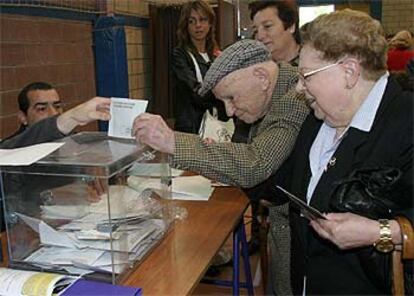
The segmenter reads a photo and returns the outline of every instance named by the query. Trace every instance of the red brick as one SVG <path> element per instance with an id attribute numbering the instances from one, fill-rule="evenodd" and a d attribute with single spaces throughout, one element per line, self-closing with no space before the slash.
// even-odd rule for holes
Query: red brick
<path id="1" fill-rule="evenodd" d="M 11 30 L 12 34 L 11 39 L 13 41 L 34 41 L 38 40 L 38 32 L 36 24 L 34 21 L 30 21 L 19 19 L 13 19 L 13 21 L 7 24 L 11 26 L 10 27 L 5 29 Z"/>
<path id="2" fill-rule="evenodd" d="M 62 25 L 60 22 L 56 21 L 41 21 L 37 23 L 37 27 L 39 39 L 38 38 L 39 41 L 56 42 L 61 41 L 63 40 Z"/>
<path id="3" fill-rule="evenodd" d="M 95 71 L 93 61 L 89 61 L 89 63 L 85 64 L 83 64 L 83 70 L 82 70 L 84 74 L 85 80 L 95 80 Z"/>
<path id="4" fill-rule="evenodd" d="M 46 81 L 50 79 L 49 73 L 45 71 L 45 67 L 44 66 L 32 65 L 34 66 L 21 67 L 15 68 L 16 74 L 17 86 L 19 89 L 30 83 L 37 81 Z"/>
<path id="5" fill-rule="evenodd" d="M 54 48 L 55 62 L 60 63 L 65 63 L 72 62 L 73 60 L 72 55 L 73 57 L 72 47 L 71 45 L 65 44 L 56 44 L 52 47 Z"/>
<path id="6" fill-rule="evenodd" d="M 82 75 L 78 73 L 77 65 L 75 64 L 67 64 L 69 65 L 65 65 L 66 72 L 67 74 L 66 81 L 63 82 L 70 82 L 74 83 L 78 81 L 79 81 L 79 75 Z"/>
<path id="7" fill-rule="evenodd" d="M 0 138 L 2 138 L 2 139 L 7 137 L 14 133 L 18 128 L 20 125 L 16 115 L 9 115 L 11 116 L 3 117 L 0 116 Z"/>
<path id="8" fill-rule="evenodd" d="M 62 24 L 62 33 L 64 37 L 64 39 L 68 41 L 77 43 L 82 42 L 87 42 L 88 40 L 92 40 L 92 25 L 89 23 L 72 22 L 68 22 L 64 24 Z M 91 41 L 88 42 L 91 43 Z"/>
<path id="9" fill-rule="evenodd" d="M 74 84 L 70 83 L 65 84 L 57 85 L 56 87 L 60 97 L 64 104 L 66 111 L 68 108 L 68 104 L 70 104 L 72 102 L 77 100 L 76 95 L 76 90 Z"/>
<path id="10" fill-rule="evenodd" d="M 17 88 L 18 87 L 15 68 L 14 68 L 8 67 L 10 68 L 1 68 L 0 77 L 0 90 L 3 91 L 13 90 Z"/>
<path id="11" fill-rule="evenodd" d="M 89 44 L 83 44 L 83 49 L 82 51 L 84 56 L 84 60 L 93 62 L 94 58 L 93 47 L 91 43 L 87 43 Z"/>
<path id="12" fill-rule="evenodd" d="M 25 56 L 28 64 L 37 64 L 41 63 L 41 64 L 45 63 L 46 55 L 43 53 L 42 48 L 43 47 L 42 45 L 34 44 L 26 44 L 25 48 L 24 46 L 25 52 Z"/>
<path id="13" fill-rule="evenodd" d="M 78 63 L 85 59 L 82 44 L 78 43 L 76 43 L 68 45 L 68 50 L 70 47 L 70 61 L 76 63 Z"/>
<path id="14" fill-rule="evenodd" d="M 0 52 L 1 54 L 0 59 L 2 67 L 3 66 L 9 66 L 20 65 L 25 64 L 26 60 L 25 57 L 25 53 L 24 46 L 20 44 L 11 44 L 3 43 L 0 48 Z"/>
<path id="15" fill-rule="evenodd" d="M 48 81 L 54 85 L 64 83 L 66 80 L 65 69 L 65 65 L 50 65 L 44 68 L 49 72 L 51 79 Z"/>
<path id="16" fill-rule="evenodd" d="M 80 82 L 76 84 L 77 98 L 85 101 L 95 96 L 96 96 L 96 89 L 94 80 L 86 80 L 88 81 Z"/>
<path id="17" fill-rule="evenodd" d="M 48 64 L 52 63 L 54 58 L 53 49 L 54 48 L 47 44 L 26 44 L 25 46 L 26 60 L 28 64 Z"/>
<path id="18" fill-rule="evenodd" d="M 11 19 L 7 17 L 3 17 L 0 13 L 0 31 L 2 42 L 7 41 L 13 40 L 13 35 L 11 30 L 9 29 L 13 26 L 14 20 Z"/>
<path id="19" fill-rule="evenodd" d="M 18 106 L 17 98 L 19 93 L 20 92 L 16 90 L 16 91 L 7 92 L 3 93 L 0 94 L 0 116 L 4 116 L 14 114 L 16 114 L 19 109 Z"/>

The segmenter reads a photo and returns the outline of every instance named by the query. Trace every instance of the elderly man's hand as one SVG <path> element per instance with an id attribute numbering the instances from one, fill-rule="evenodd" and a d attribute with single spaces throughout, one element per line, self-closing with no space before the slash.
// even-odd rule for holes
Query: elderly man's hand
<path id="1" fill-rule="evenodd" d="M 137 117 L 134 121 L 133 128 L 133 134 L 135 137 L 137 142 L 142 143 L 148 145 L 156 150 L 166 153 L 173 154 L 175 150 L 175 138 L 174 131 L 168 127 L 168 126 L 161 116 L 148 113 L 143 113 Z"/>
<path id="2" fill-rule="evenodd" d="M 93 203 L 98 202 L 101 200 L 102 195 L 108 192 L 107 184 L 103 181 L 101 179 L 97 178 L 98 179 L 94 179 L 87 184 L 88 186 L 88 192 L 87 199 L 88 201 Z"/>
<path id="3" fill-rule="evenodd" d="M 65 112 L 59 116 L 57 120 L 57 124 L 58 128 L 62 133 L 67 134 L 73 130 L 76 126 L 81 125 L 85 125 L 95 120 L 104 120 L 106 121 L 110 119 L 110 107 L 111 101 L 109 98 L 99 97 L 95 97 Z"/>
<path id="4" fill-rule="evenodd" d="M 313 220 L 310 224 L 320 236 L 334 243 L 341 249 L 348 249 L 371 245 L 379 239 L 379 226 L 378 221 L 369 219 L 352 213 L 331 213 L 326 215 L 327 220 L 319 219 Z"/>

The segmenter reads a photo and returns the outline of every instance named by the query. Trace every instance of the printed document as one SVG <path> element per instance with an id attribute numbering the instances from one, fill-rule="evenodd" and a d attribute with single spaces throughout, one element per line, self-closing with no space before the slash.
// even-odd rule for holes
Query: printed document
<path id="1" fill-rule="evenodd" d="M 71 283 L 76 280 L 76 278 L 58 274 L 17 270 L 6 268 L 0 268 L 0 295 L 31 295 L 35 296 L 39 295 L 55 295 L 56 289 L 62 288 L 61 291 Z"/>
<path id="2" fill-rule="evenodd" d="M 133 139 L 132 132 L 132 127 L 134 119 L 140 114 L 146 111 L 148 101 L 144 100 L 131 99 L 123 98 L 115 98 L 111 98 L 110 112 L 111 118 L 109 122 L 108 135 L 109 136 L 117 137 L 122 138 Z"/>
<path id="3" fill-rule="evenodd" d="M 137 176 L 163 177 L 161 175 L 161 173 L 166 169 L 162 166 L 167 166 L 167 164 L 159 163 L 145 163 L 135 162 L 128 171 L 128 175 Z M 185 171 L 173 168 L 170 168 L 171 172 L 171 177 L 176 177 L 182 175 Z"/>
<path id="4" fill-rule="evenodd" d="M 21 148 L 11 149 L 0 149 L 0 166 L 27 166 L 32 164 L 36 162 L 61 147 L 65 143 L 42 143 Z"/>
<path id="5" fill-rule="evenodd" d="M 211 181 L 208 179 L 200 175 L 194 176 L 183 176 L 177 177 L 172 180 L 172 199 L 183 200 L 191 200 L 208 201 L 214 189 L 211 185 Z"/>

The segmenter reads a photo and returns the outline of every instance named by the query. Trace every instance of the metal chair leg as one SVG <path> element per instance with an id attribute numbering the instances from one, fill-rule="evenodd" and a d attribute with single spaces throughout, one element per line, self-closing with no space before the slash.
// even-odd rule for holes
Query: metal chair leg
<path id="1" fill-rule="evenodd" d="M 254 293 L 252 278 L 250 264 L 248 250 L 248 246 L 246 234 L 245 226 L 242 219 L 240 225 L 240 233 L 241 239 L 240 237 L 241 243 L 241 247 L 243 259 L 245 276 L 248 295 L 253 295 Z"/>
<path id="2" fill-rule="evenodd" d="M 248 295 L 254 295 L 253 283 L 251 273 L 250 263 L 249 259 L 248 248 L 244 223 L 242 218 L 233 233 L 233 272 L 231 281 L 227 280 L 202 279 L 202 283 L 212 284 L 222 286 L 232 287 L 233 291 L 233 295 L 240 295 L 239 288 L 246 288 L 248 292 Z M 245 277 L 245 282 L 240 283 L 240 267 L 239 263 L 240 257 L 240 251 L 243 258 L 243 262 Z"/>

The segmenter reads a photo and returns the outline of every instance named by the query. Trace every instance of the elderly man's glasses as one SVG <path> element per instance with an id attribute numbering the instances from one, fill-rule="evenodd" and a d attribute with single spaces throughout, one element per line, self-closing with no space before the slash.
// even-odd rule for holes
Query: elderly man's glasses
<path id="1" fill-rule="evenodd" d="M 308 82 L 309 78 L 310 77 L 318 73 L 329 69 L 333 67 L 343 63 L 343 60 L 336 62 L 322 67 L 308 72 L 306 73 L 299 73 L 299 80 L 303 83 L 304 83 Z"/>

